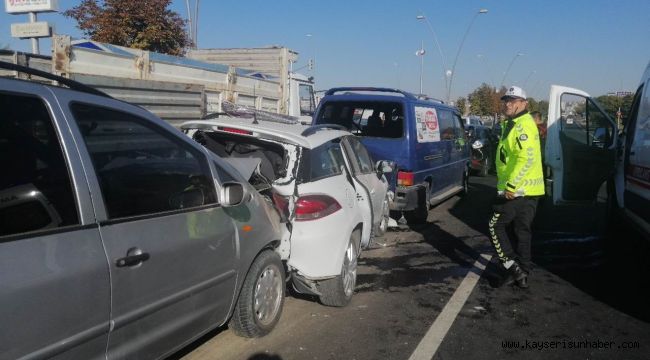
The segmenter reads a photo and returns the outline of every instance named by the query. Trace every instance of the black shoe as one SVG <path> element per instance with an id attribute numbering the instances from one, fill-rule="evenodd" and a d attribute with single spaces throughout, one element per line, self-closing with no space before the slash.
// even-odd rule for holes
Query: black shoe
<path id="1" fill-rule="evenodd" d="M 503 285 L 510 285 L 514 283 L 521 288 L 528 288 L 527 278 L 527 274 L 516 262 L 508 269 L 506 277 L 503 282 Z"/>
<path id="2" fill-rule="evenodd" d="M 520 279 L 515 281 L 516 285 L 520 288 L 521 288 L 525 289 L 529 287 L 527 280 L 527 276 L 524 276 L 524 277 Z"/>

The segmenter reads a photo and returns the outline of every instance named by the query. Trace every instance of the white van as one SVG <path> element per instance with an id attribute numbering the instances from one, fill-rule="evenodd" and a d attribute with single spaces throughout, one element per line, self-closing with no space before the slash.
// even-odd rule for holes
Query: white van
<path id="1" fill-rule="evenodd" d="M 545 151 L 546 163 L 552 170 L 552 196 L 554 204 L 568 204 L 594 200 L 603 183 L 610 181 L 609 195 L 626 218 L 639 228 L 646 238 L 650 238 L 650 64 L 648 64 L 636 93 L 624 131 L 619 134 L 616 124 L 586 92 L 562 86 L 552 85 L 550 94 L 547 139 Z"/>

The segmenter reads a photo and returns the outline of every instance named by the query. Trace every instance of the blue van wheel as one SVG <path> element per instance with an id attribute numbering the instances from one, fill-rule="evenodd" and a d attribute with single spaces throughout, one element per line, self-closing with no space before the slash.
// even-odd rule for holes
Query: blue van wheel
<path id="1" fill-rule="evenodd" d="M 404 211 L 404 216 L 409 224 L 421 224 L 426 223 L 428 216 L 428 196 L 426 188 L 422 187 L 418 192 L 418 204 L 416 209 L 408 211 Z"/>
<path id="2" fill-rule="evenodd" d="M 460 196 L 466 196 L 469 190 L 469 175 L 470 173 L 468 169 L 466 169 L 463 175 L 462 185 L 462 189 L 460 193 Z"/>

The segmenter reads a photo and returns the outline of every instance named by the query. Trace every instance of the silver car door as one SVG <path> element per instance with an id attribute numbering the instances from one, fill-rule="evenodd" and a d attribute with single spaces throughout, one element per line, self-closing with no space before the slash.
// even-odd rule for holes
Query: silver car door
<path id="1" fill-rule="evenodd" d="M 235 230 L 232 220 L 217 203 L 215 186 L 205 154 L 198 144 L 149 119 L 124 112 L 77 103 L 69 107 L 83 136 L 87 153 L 81 152 L 87 167 L 96 169 L 96 179 L 88 181 L 101 195 L 96 201 L 103 205 L 104 213 L 98 212 L 101 233 L 109 259 L 112 290 L 111 332 L 109 338 L 108 359 L 122 359 L 142 356 L 157 358 L 216 324 L 222 324 L 232 304 L 236 277 L 235 267 L 237 256 Z"/>
<path id="2" fill-rule="evenodd" d="M 39 358 L 104 359 L 109 331 L 110 295 L 109 275 L 106 258 L 92 210 L 87 181 L 81 168 L 75 145 L 51 92 L 39 85 L 0 79 L 0 163 L 2 170 L 0 180 L 0 325 L 0 359 Z"/>

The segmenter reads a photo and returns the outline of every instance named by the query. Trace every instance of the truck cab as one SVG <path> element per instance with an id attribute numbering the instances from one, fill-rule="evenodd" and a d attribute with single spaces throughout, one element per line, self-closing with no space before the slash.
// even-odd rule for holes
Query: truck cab
<path id="1" fill-rule="evenodd" d="M 288 115 L 292 116 L 299 117 L 303 123 L 311 123 L 311 117 L 314 113 L 316 108 L 313 86 L 313 78 L 302 74 L 292 72 L 290 75 Z"/>
<path id="2" fill-rule="evenodd" d="M 637 227 L 646 239 L 650 239 L 650 165 L 650 64 L 649 64 L 637 89 L 627 121 L 620 133 L 616 123 L 589 94 L 581 90 L 555 85 L 551 87 L 549 105 L 548 128 L 545 152 L 546 164 L 551 169 L 551 195 L 554 204 L 582 204 L 594 201 L 603 185 L 607 183 L 608 195 L 608 202 L 632 224 Z"/>

